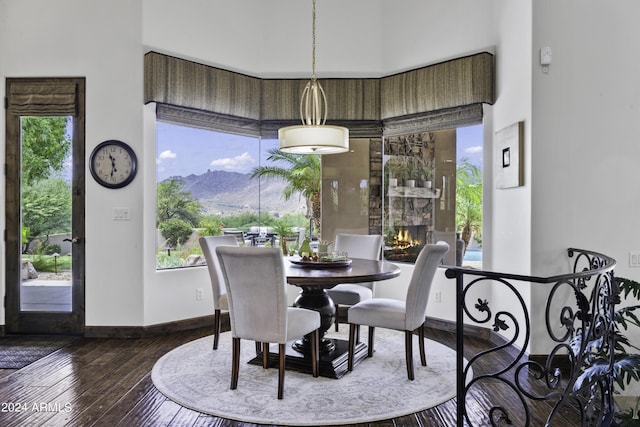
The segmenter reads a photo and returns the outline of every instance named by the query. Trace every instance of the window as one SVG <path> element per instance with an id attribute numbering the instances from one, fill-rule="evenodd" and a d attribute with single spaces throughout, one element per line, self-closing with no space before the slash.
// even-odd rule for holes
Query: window
<path id="1" fill-rule="evenodd" d="M 298 234 L 309 226 L 306 203 L 303 195 L 292 187 L 286 173 L 296 166 L 273 156 L 279 141 L 172 124 L 158 121 L 157 129 L 157 269 L 164 269 L 199 265 L 201 252 L 197 237 L 207 235 L 232 234 L 237 236 L 240 245 L 271 245 L 280 244 L 280 235 Z"/>
<path id="2" fill-rule="evenodd" d="M 460 265 L 464 262 L 465 248 L 470 248 L 469 255 L 473 255 L 473 266 L 479 266 L 477 260 L 482 259 L 480 250 L 482 215 L 482 125 L 463 128 L 426 132 L 422 132 L 386 137 L 383 145 L 384 213 L 385 258 L 392 261 L 414 262 L 423 245 L 443 240 L 447 241 L 453 249 L 460 245 L 461 238 L 466 244 L 456 251 L 450 251 L 445 262 L 452 265 Z"/>

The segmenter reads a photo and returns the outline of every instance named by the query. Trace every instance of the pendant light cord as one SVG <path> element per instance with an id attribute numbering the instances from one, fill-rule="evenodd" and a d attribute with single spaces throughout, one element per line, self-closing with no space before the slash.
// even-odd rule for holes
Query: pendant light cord
<path id="1" fill-rule="evenodd" d="M 316 53 L 315 55 L 316 49 L 316 0 L 312 0 L 312 80 L 316 80 L 316 75 L 315 71 L 316 67 Z"/>

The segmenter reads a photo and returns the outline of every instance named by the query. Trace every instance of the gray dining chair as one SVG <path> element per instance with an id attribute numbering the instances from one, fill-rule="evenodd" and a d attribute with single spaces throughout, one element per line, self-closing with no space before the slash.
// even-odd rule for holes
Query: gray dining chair
<path id="1" fill-rule="evenodd" d="M 220 246 L 216 250 L 228 297 L 232 339 L 232 363 L 231 390 L 236 389 L 238 383 L 240 355 L 240 340 L 245 339 L 262 342 L 263 368 L 268 368 L 269 350 L 269 343 L 277 343 L 279 356 L 278 399 L 282 399 L 283 395 L 285 367 L 285 347 L 288 341 L 310 335 L 312 371 L 314 377 L 318 377 L 318 366 L 320 313 L 315 310 L 287 306 L 287 287 L 283 255 L 279 248 L 236 247 Z"/>
<path id="2" fill-rule="evenodd" d="M 238 241 L 235 235 L 224 235 L 220 236 L 211 236 L 199 237 L 199 243 L 206 260 L 212 289 L 214 310 L 214 337 L 213 348 L 215 351 L 218 347 L 221 325 L 221 310 L 228 310 L 228 304 L 227 297 L 220 269 L 219 262 L 215 254 L 215 248 L 219 246 L 238 246 Z"/>
<path id="3" fill-rule="evenodd" d="M 445 242 L 439 242 L 435 244 L 427 244 L 420 252 L 416 260 L 406 296 L 404 301 L 385 298 L 373 298 L 359 303 L 349 308 L 348 313 L 348 321 L 350 325 L 349 338 L 348 371 L 352 371 L 356 336 L 361 325 L 368 325 L 368 357 L 373 357 L 375 326 L 405 332 L 405 352 L 407 372 L 409 380 L 414 380 L 412 345 L 413 332 L 418 329 L 420 356 L 422 366 L 426 366 L 426 358 L 424 344 L 424 325 L 427 305 L 434 275 L 438 266 L 442 261 L 450 246 Z"/>
<path id="4" fill-rule="evenodd" d="M 358 258 L 375 260 L 379 260 L 381 257 L 383 241 L 383 236 L 379 235 L 364 235 L 340 233 L 336 235 L 334 243 L 334 251 L 343 252 L 347 252 L 349 258 Z M 366 282 L 355 284 L 340 284 L 326 290 L 334 303 L 336 313 L 335 320 L 335 332 L 339 330 L 338 310 L 340 305 L 346 305 L 351 306 L 373 297 L 373 282 Z"/>

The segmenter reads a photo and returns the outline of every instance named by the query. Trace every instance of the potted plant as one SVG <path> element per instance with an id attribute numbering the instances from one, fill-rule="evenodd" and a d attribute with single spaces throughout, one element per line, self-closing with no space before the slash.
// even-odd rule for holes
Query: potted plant
<path id="1" fill-rule="evenodd" d="M 640 327 L 640 320 L 634 311 L 640 309 L 640 305 L 630 305 L 619 308 L 614 314 L 615 329 L 614 334 L 614 367 L 613 372 L 609 372 L 609 355 L 602 350 L 602 346 L 598 338 L 587 344 L 587 348 L 598 349 L 593 358 L 589 359 L 589 364 L 575 381 L 574 389 L 579 389 L 584 382 L 594 383 L 606 376 L 611 376 L 610 380 L 614 381 L 621 391 L 633 381 L 640 381 L 640 354 L 628 352 L 634 350 L 640 352 L 640 348 L 633 344 L 623 333 L 631 326 Z M 619 289 L 620 296 L 626 299 L 630 294 L 636 299 L 640 299 L 640 283 L 632 280 L 615 276 L 614 280 Z M 615 419 L 612 425 L 619 426 L 639 426 L 638 400 L 635 407 L 615 414 Z M 580 334 L 571 342 L 575 348 L 580 348 Z"/>
<path id="2" fill-rule="evenodd" d="M 419 174 L 418 160 L 412 157 L 406 159 L 406 162 L 404 172 L 404 182 L 405 186 L 410 188 L 415 187 L 416 178 Z"/>
<path id="3" fill-rule="evenodd" d="M 398 178 L 402 178 L 404 167 L 403 165 L 397 157 L 392 157 L 385 166 L 387 170 L 388 176 L 388 187 L 396 187 L 398 184 Z"/>
<path id="4" fill-rule="evenodd" d="M 292 229 L 290 225 L 283 220 L 280 220 L 275 222 L 273 226 L 273 231 L 279 236 L 280 246 L 284 255 L 286 256 L 288 254 L 286 240 L 286 236 L 292 234 Z"/>
<path id="5" fill-rule="evenodd" d="M 420 162 L 420 168 L 421 178 L 424 184 L 424 187 L 430 189 L 432 188 L 432 184 L 434 173 L 434 169 L 428 161 L 421 159 Z"/>

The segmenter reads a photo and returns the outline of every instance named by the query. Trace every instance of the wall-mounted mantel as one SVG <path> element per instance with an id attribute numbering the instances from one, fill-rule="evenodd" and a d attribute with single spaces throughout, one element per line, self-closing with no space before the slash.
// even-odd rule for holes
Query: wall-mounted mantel
<path id="1" fill-rule="evenodd" d="M 395 187 L 388 187 L 388 196 L 391 197 L 419 198 L 440 198 L 440 189 L 435 189 L 420 187 L 408 187 L 399 186 Z"/>

